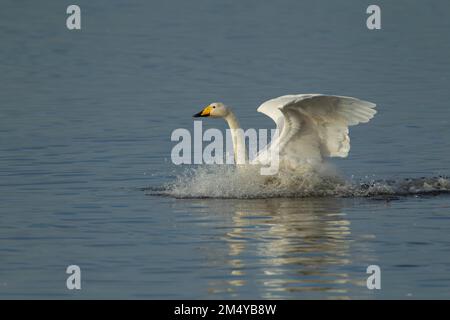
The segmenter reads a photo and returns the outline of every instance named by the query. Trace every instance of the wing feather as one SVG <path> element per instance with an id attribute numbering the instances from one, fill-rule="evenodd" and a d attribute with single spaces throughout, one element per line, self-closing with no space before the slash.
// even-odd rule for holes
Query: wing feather
<path id="1" fill-rule="evenodd" d="M 280 134 L 270 144 L 268 148 L 277 147 L 281 158 L 292 165 L 302 161 L 317 160 L 323 157 L 346 157 L 350 149 L 349 126 L 368 122 L 376 113 L 376 105 L 370 102 L 351 97 L 314 94 L 302 94 L 298 95 L 288 95 L 265 101 L 256 111 L 266 114 L 275 121 Z M 267 149 L 257 156 L 256 161 L 267 155 Z"/>

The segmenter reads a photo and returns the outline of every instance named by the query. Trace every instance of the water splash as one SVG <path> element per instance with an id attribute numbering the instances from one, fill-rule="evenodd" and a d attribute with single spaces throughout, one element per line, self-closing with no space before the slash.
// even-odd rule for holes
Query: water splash
<path id="1" fill-rule="evenodd" d="M 221 166 L 207 165 L 188 169 L 181 174 L 177 176 L 175 180 L 161 187 L 152 187 L 143 189 L 150 194 L 168 196 L 179 198 L 261 198 L 292 197 L 296 198 L 307 197 L 393 197 L 413 195 L 433 195 L 445 193 L 450 193 L 450 178 L 442 176 L 425 178 L 417 178 L 394 180 L 346 180 L 337 174 L 333 167 L 327 167 L 319 172 L 305 168 L 301 168 L 295 172 L 281 172 L 275 176 L 263 176 L 259 174 L 259 168 L 255 166 L 238 167 L 225 165 Z"/>

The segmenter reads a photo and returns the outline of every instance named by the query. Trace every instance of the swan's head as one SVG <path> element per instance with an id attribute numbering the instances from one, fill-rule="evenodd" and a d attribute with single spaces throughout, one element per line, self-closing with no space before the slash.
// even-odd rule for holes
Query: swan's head
<path id="1" fill-rule="evenodd" d="M 201 111 L 193 116 L 194 117 L 209 117 L 220 118 L 224 118 L 230 113 L 229 108 L 222 103 L 218 102 L 216 102 L 210 104 Z"/>

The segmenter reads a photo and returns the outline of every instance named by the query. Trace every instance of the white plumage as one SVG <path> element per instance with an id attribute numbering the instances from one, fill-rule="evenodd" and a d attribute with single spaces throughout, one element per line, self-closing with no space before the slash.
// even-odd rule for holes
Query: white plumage
<path id="1" fill-rule="evenodd" d="M 319 162 L 325 157 L 346 157 L 350 149 L 350 141 L 348 127 L 360 123 L 368 122 L 376 113 L 375 104 L 352 97 L 335 96 L 316 94 L 300 94 L 283 96 L 264 102 L 256 111 L 266 114 L 275 121 L 278 131 L 278 136 L 263 150 L 257 156 L 252 162 L 266 164 L 274 148 L 278 148 L 281 165 L 292 168 L 305 163 L 313 164 Z"/>
<path id="2" fill-rule="evenodd" d="M 270 164 L 273 160 L 273 156 L 276 155 L 281 168 L 294 169 L 305 164 L 314 165 L 321 164 L 324 157 L 346 157 L 350 149 L 349 126 L 367 122 L 376 114 L 376 104 L 351 97 L 315 94 L 299 94 L 297 95 L 287 95 L 269 100 L 260 105 L 257 111 L 267 115 L 275 121 L 278 133 L 273 139 L 250 163 L 255 164 Z M 245 142 L 236 117 L 230 108 L 221 103 L 211 103 L 194 117 L 208 117 L 225 118 L 231 130 L 236 158 L 246 159 L 246 153 Z"/>

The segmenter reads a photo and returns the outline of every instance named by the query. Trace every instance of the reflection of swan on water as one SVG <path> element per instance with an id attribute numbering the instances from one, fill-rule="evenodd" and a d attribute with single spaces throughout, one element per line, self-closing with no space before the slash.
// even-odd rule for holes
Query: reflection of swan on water
<path id="1" fill-rule="evenodd" d="M 227 251 L 219 253 L 216 247 L 205 249 L 214 251 L 209 262 L 213 266 L 227 267 L 229 274 L 222 280 L 210 281 L 210 292 L 220 294 L 225 292 L 237 297 L 245 294 L 249 287 L 257 290 L 252 294 L 264 298 L 279 298 L 295 296 L 295 292 L 304 293 L 309 297 L 315 294 L 337 298 L 346 298 L 350 287 L 364 286 L 364 263 L 361 262 L 361 278 L 354 278 L 345 270 L 345 266 L 354 264 L 350 251 L 352 243 L 350 224 L 342 210 L 343 199 L 321 198 L 323 199 L 287 199 L 245 200 L 233 201 L 231 209 L 227 200 L 201 201 L 208 208 L 208 215 L 228 216 L 231 221 L 226 222 L 226 226 L 218 226 L 218 230 L 225 228 L 224 240 L 228 247 Z M 230 211 L 234 212 L 230 217 Z"/>
<path id="2" fill-rule="evenodd" d="M 250 162 L 254 164 L 271 164 L 275 155 L 282 169 L 296 170 L 298 167 L 306 165 L 320 168 L 323 157 L 346 157 L 350 149 L 350 143 L 348 127 L 354 125 L 367 122 L 375 115 L 375 104 L 350 97 L 322 95 L 318 94 L 300 94 L 283 96 L 264 102 L 257 110 L 267 115 L 275 121 L 279 134 L 275 139 Z M 236 163 L 241 164 L 246 163 L 247 157 L 244 137 L 237 118 L 230 108 L 221 103 L 212 103 L 193 117 L 204 117 L 223 118 L 229 125 L 232 138 Z"/>

